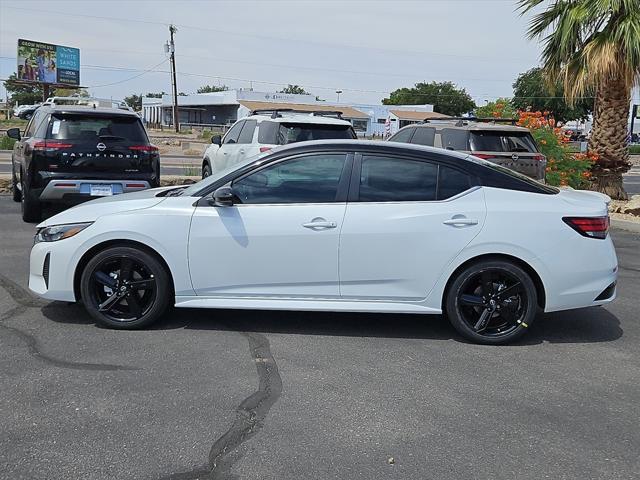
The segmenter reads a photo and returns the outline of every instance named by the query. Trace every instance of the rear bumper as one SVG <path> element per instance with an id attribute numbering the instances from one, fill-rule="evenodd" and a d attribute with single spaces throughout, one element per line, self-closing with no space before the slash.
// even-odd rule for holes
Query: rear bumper
<path id="1" fill-rule="evenodd" d="M 112 195 L 133 192 L 150 188 L 150 181 L 142 180 L 108 180 L 86 179 L 79 180 L 61 179 L 56 179 L 49 182 L 40 193 L 39 198 L 41 201 L 54 202 L 69 202 L 74 203 L 101 197 L 101 195 L 92 195 L 92 186 L 106 186 L 111 188 Z"/>

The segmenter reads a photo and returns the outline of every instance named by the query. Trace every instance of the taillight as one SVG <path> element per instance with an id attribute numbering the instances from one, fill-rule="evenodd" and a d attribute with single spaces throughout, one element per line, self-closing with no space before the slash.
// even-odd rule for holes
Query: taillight
<path id="1" fill-rule="evenodd" d="M 138 151 L 153 152 L 158 152 L 158 147 L 157 147 L 153 145 L 141 145 L 137 146 L 130 146 L 129 149 L 132 150 Z"/>
<path id="2" fill-rule="evenodd" d="M 125 184 L 127 188 L 145 188 L 146 186 L 146 184 L 142 183 L 127 183 Z"/>
<path id="3" fill-rule="evenodd" d="M 477 153 L 473 153 L 472 155 L 481 159 L 487 160 L 496 157 L 493 155 L 483 154 Z"/>
<path id="4" fill-rule="evenodd" d="M 563 217 L 563 221 L 580 234 L 586 237 L 592 238 L 603 239 L 607 237 L 609 226 L 609 216 L 603 216 L 601 217 Z"/>
<path id="5" fill-rule="evenodd" d="M 272 147 L 264 146 L 259 148 L 260 153 L 264 153 L 269 151 L 272 150 Z"/>
<path id="6" fill-rule="evenodd" d="M 35 142 L 33 146 L 33 150 L 38 151 L 54 151 L 60 149 L 70 148 L 73 147 L 73 144 L 56 141 L 46 140 L 42 141 Z"/>
<path id="7" fill-rule="evenodd" d="M 537 154 L 533 156 L 533 160 L 539 161 L 543 161 L 546 160 L 545 156 L 540 154 Z"/>

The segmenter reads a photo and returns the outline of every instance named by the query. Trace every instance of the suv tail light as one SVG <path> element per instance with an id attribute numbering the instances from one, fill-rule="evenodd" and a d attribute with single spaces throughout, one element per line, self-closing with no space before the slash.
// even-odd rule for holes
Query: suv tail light
<path id="1" fill-rule="evenodd" d="M 491 159 L 496 157 L 494 155 L 475 153 L 472 154 L 472 155 L 479 158 L 484 160 L 488 160 Z"/>
<path id="2" fill-rule="evenodd" d="M 583 236 L 591 238 L 604 239 L 607 237 L 609 226 L 609 216 L 603 216 L 601 217 L 563 217 L 563 221 L 577 232 Z"/>
<path id="3" fill-rule="evenodd" d="M 272 150 L 272 147 L 271 147 L 264 146 L 259 148 L 260 153 L 264 153 L 269 151 Z"/>
<path id="4" fill-rule="evenodd" d="M 533 156 L 533 160 L 539 161 L 543 161 L 547 159 L 546 158 L 544 155 L 540 154 L 537 154 Z"/>
<path id="5" fill-rule="evenodd" d="M 44 141 L 39 141 L 34 143 L 33 148 L 34 151 L 55 151 L 61 149 L 70 148 L 74 146 L 73 144 L 57 141 L 46 140 Z"/>
<path id="6" fill-rule="evenodd" d="M 135 146 L 130 146 L 129 149 L 132 150 L 138 151 L 153 152 L 158 152 L 158 147 L 157 147 L 153 145 L 139 145 Z"/>

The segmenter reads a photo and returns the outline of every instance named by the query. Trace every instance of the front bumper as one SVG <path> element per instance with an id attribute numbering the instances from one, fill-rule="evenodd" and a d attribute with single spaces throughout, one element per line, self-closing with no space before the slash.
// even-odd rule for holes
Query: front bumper
<path id="1" fill-rule="evenodd" d="M 29 289 L 42 298 L 53 300 L 75 302 L 74 285 L 74 278 L 75 264 L 71 265 L 69 259 L 73 257 L 72 253 L 76 246 L 72 238 L 54 242 L 41 242 L 34 245 L 31 251 L 30 258 Z"/>

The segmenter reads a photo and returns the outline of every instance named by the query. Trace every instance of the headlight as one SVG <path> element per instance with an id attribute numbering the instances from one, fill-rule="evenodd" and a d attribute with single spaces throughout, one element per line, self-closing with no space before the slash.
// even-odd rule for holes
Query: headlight
<path id="1" fill-rule="evenodd" d="M 45 242 L 52 242 L 71 237 L 88 227 L 92 223 L 78 223 L 76 224 L 68 224 L 45 227 L 38 230 L 34 239 L 34 243 Z"/>

